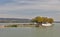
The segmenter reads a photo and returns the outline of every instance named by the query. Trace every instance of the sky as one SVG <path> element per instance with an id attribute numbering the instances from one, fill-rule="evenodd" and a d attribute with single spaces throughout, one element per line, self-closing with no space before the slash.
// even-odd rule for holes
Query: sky
<path id="1" fill-rule="evenodd" d="M 34 17 L 39 16 L 50 17 L 57 21 L 60 21 L 60 0 L 0 0 L 0 18 L 26 18 L 30 19 Z"/>

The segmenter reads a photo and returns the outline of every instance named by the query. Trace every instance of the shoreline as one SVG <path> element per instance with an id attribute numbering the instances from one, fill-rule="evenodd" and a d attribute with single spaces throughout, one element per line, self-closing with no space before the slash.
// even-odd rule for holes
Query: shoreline
<path id="1" fill-rule="evenodd" d="M 36 25 L 31 24 L 33 25 L 29 24 L 13 24 L 11 25 L 1 25 L 0 28 L 8 28 L 12 27 L 10 28 L 17 27 L 15 28 L 22 27 L 36 27 Z M 37 27 L 52 27 L 54 25 L 50 26 L 44 26 L 40 25 Z"/>
<path id="2" fill-rule="evenodd" d="M 4 25 L 1 25 L 0 28 L 5 28 Z"/>

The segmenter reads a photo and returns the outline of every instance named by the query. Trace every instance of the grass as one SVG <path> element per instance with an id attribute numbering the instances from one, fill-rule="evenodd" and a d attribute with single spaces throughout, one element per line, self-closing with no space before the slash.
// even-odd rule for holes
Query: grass
<path id="1" fill-rule="evenodd" d="M 6 25 L 8 26 L 3 26 L 6 27 L 19 27 L 16 25 Z"/>

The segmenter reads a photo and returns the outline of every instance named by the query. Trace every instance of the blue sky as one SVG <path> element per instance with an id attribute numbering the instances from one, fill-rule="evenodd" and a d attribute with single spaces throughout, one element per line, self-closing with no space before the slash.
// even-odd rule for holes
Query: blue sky
<path id="1" fill-rule="evenodd" d="M 0 0 L 0 18 L 32 18 L 36 16 L 45 16 L 54 18 L 56 20 L 60 21 L 60 0 Z"/>

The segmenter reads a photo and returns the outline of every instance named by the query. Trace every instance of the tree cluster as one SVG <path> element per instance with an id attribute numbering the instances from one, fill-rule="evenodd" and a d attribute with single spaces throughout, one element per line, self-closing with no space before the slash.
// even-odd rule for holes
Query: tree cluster
<path id="1" fill-rule="evenodd" d="M 33 17 L 32 22 L 34 22 L 38 24 L 48 23 L 52 24 L 54 22 L 53 18 L 42 17 L 38 16 L 34 18 Z"/>

